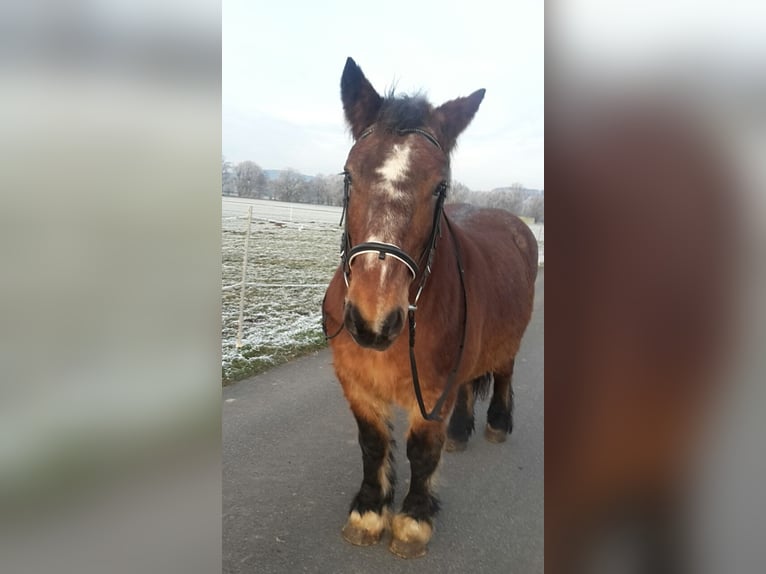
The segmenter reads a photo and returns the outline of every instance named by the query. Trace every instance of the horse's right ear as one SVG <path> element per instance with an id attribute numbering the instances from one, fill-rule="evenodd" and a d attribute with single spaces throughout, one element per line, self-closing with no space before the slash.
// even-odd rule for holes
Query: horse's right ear
<path id="1" fill-rule="evenodd" d="M 349 57 L 346 62 L 341 79 L 341 97 L 346 118 L 355 140 L 376 120 L 383 100 L 364 75 L 360 67 Z"/>

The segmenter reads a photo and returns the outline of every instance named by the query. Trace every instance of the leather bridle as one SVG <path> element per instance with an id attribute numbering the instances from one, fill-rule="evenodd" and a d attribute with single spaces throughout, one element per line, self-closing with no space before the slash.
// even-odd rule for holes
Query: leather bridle
<path id="1" fill-rule="evenodd" d="M 418 262 L 398 246 L 381 242 L 364 242 L 351 247 L 351 239 L 348 229 L 347 213 L 349 204 L 352 181 L 349 171 L 343 171 L 344 181 L 343 206 L 340 223 L 344 228 L 341 243 L 340 256 L 344 280 L 348 288 L 351 263 L 356 256 L 366 253 L 377 253 L 381 261 L 387 256 L 391 256 L 405 265 L 411 273 L 413 283 L 420 275 L 420 280 L 413 299 L 408 304 L 409 352 L 414 390 L 420 411 L 424 419 L 439 422 L 443 420 L 437 415 L 454 385 L 458 369 L 460 365 L 465 342 L 467 313 L 467 299 L 464 278 L 464 270 L 459 247 L 444 207 L 448 186 L 446 181 L 440 182 L 433 193 L 437 198 L 430 235 Z M 430 413 L 426 411 L 419 380 L 414 350 L 416 329 L 415 314 L 419 300 L 430 274 L 438 239 L 441 235 L 441 224 L 442 218 L 446 224 L 451 237 L 460 279 L 463 306 L 462 321 L 462 335 L 456 363 L 450 373 L 444 390 Z M 419 128 L 397 130 L 399 135 L 415 133 L 424 137 L 442 151 L 441 146 L 436 138 L 426 130 Z M 322 328 L 327 340 L 337 337 L 344 328 L 344 320 L 335 334 L 327 335 L 324 300 L 322 306 Z M 370 135 L 375 129 L 373 125 L 359 136 L 357 142 Z M 420 266 L 426 261 L 422 273 Z"/>

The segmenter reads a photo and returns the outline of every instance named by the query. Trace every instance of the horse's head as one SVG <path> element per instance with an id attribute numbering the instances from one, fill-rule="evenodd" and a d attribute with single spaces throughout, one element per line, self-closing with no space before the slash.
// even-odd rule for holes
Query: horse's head
<path id="1" fill-rule="evenodd" d="M 342 75 L 341 92 L 345 116 L 355 141 L 344 167 L 348 189 L 345 256 L 348 287 L 344 313 L 344 325 L 359 345 L 380 350 L 388 348 L 403 330 L 412 289 L 416 289 L 425 269 L 450 174 L 449 156 L 458 136 L 471 121 L 484 96 L 484 90 L 479 90 L 467 97 L 455 99 L 434 109 L 423 97 L 380 97 L 353 60 L 349 57 Z"/>

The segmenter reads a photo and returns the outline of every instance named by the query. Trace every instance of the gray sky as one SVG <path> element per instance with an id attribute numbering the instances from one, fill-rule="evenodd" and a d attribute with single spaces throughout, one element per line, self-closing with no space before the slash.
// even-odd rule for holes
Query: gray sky
<path id="1" fill-rule="evenodd" d="M 347 55 L 355 59 L 380 94 L 394 85 L 398 92 L 408 93 L 422 89 L 435 105 L 484 87 L 488 92 L 472 124 L 464 132 L 453 155 L 453 177 L 476 191 L 518 183 L 533 188 L 543 188 L 544 116 L 543 1 L 521 0 L 500 5 L 496 0 L 464 0 L 363 2 L 343 0 L 319 2 L 223 0 L 223 154 L 234 163 L 250 158 L 265 169 L 293 168 L 307 174 L 340 172 L 352 141 L 345 126 L 340 99 L 340 77 Z"/>

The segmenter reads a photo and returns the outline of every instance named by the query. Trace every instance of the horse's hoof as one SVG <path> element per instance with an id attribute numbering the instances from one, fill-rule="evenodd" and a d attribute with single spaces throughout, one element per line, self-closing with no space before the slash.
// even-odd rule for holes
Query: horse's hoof
<path id="1" fill-rule="evenodd" d="M 386 509 L 380 514 L 372 511 L 368 511 L 360 515 L 359 511 L 352 511 L 349 516 L 348 520 L 342 531 L 343 538 L 352 544 L 359 546 L 369 546 L 379 542 L 383 533 L 389 526 L 390 514 Z"/>
<path id="2" fill-rule="evenodd" d="M 419 541 L 406 542 L 393 538 L 389 546 L 389 550 L 394 554 L 404 559 L 418 558 L 426 555 L 427 551 L 427 544 Z"/>
<path id="3" fill-rule="evenodd" d="M 504 443 L 507 439 L 507 432 L 504 430 L 496 429 L 487 424 L 485 428 L 485 437 L 487 441 L 494 443 Z"/>
<path id="4" fill-rule="evenodd" d="M 352 544 L 359 546 L 368 546 L 373 545 L 379 542 L 383 533 L 389 526 L 390 514 L 385 510 L 380 514 L 373 511 L 368 511 L 360 515 L 359 511 L 352 511 L 349 516 L 348 520 L 342 531 L 343 538 Z"/>
<path id="5" fill-rule="evenodd" d="M 350 543 L 357 546 L 370 546 L 378 543 L 382 536 L 382 531 L 375 533 L 350 524 L 346 524 L 342 531 L 343 538 Z"/>
<path id="6" fill-rule="evenodd" d="M 467 446 L 467 441 L 462 441 L 455 439 L 447 438 L 445 445 L 445 450 L 448 452 L 461 452 L 466 450 Z"/>
<path id="7" fill-rule="evenodd" d="M 388 549 L 394 554 L 405 559 L 421 557 L 427 553 L 427 543 L 431 539 L 433 532 L 433 527 L 428 521 L 420 521 L 404 514 L 398 514 L 394 516 L 392 523 L 392 538 Z"/>

